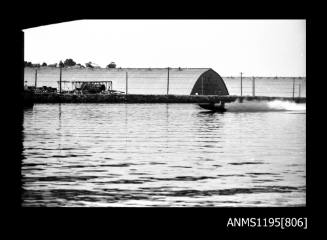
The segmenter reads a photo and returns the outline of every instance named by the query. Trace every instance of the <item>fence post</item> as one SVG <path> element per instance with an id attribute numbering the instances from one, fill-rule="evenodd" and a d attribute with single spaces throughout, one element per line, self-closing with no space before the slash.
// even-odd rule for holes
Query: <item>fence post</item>
<path id="1" fill-rule="evenodd" d="M 128 93 L 128 72 L 126 72 L 126 96 Z"/>
<path id="2" fill-rule="evenodd" d="M 295 78 L 293 78 L 293 86 L 292 97 L 294 100 L 295 88 Z"/>
<path id="3" fill-rule="evenodd" d="M 35 91 L 37 87 L 37 69 L 35 69 Z"/>
<path id="4" fill-rule="evenodd" d="M 252 87 L 254 88 L 252 90 L 253 94 L 253 98 L 255 95 L 255 77 L 253 77 Z"/>
<path id="5" fill-rule="evenodd" d="M 61 95 L 62 91 L 62 68 L 60 65 L 60 73 L 59 86 L 59 92 Z"/>
<path id="6" fill-rule="evenodd" d="M 168 71 L 167 84 L 167 96 L 169 93 L 169 72 L 170 68 L 168 66 Z"/>
<path id="7" fill-rule="evenodd" d="M 241 97 L 242 95 L 242 71 L 241 73 Z"/>

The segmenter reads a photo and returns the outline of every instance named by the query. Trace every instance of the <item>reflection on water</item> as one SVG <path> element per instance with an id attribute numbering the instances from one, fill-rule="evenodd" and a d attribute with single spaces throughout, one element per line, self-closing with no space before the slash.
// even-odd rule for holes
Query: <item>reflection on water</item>
<path id="1" fill-rule="evenodd" d="M 305 117 L 305 110 L 248 112 L 228 112 L 221 114 L 204 111 L 196 105 L 190 104 L 37 104 L 32 108 L 24 111 L 24 131 L 22 169 L 23 192 L 22 196 L 23 206 L 215 206 L 219 207 L 230 206 L 243 207 L 250 206 L 305 206 Z"/>

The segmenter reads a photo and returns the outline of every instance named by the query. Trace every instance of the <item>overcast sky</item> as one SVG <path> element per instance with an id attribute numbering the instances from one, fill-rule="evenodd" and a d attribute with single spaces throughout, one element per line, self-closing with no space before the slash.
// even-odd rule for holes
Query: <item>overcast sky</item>
<path id="1" fill-rule="evenodd" d="M 306 76 L 306 31 L 305 20 L 82 20 L 43 26 L 24 30 L 25 36 L 25 61 L 30 61 L 34 63 L 57 63 L 71 57 L 76 62 L 85 65 L 85 63 L 91 61 L 104 67 L 113 61 L 120 67 L 210 67 L 223 76 L 238 76 L 242 70 L 245 76 Z"/>

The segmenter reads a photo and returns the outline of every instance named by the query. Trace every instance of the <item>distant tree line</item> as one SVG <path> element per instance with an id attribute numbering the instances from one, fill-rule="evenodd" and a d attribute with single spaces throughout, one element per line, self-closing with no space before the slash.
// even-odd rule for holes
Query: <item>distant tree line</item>
<path id="1" fill-rule="evenodd" d="M 112 62 L 106 66 L 108 67 L 106 68 L 116 68 L 116 64 L 113 62 Z"/>
<path id="2" fill-rule="evenodd" d="M 24 66 L 27 67 L 31 67 L 38 68 L 42 66 L 43 67 L 47 67 L 45 66 L 52 67 L 72 67 L 77 66 L 81 68 L 86 68 L 84 67 L 92 68 L 99 67 L 98 65 L 91 62 L 85 63 L 85 66 L 79 63 L 76 63 L 73 59 L 69 58 L 70 59 L 67 59 L 63 62 L 64 61 L 60 61 L 57 65 L 57 63 L 52 64 L 48 64 L 45 62 L 44 62 L 41 64 L 37 63 L 37 64 L 30 62 L 24 61 Z M 105 67 L 107 68 L 116 68 L 116 66 L 115 62 L 112 62 Z"/>
<path id="3" fill-rule="evenodd" d="M 24 61 L 24 66 L 27 67 L 39 67 L 42 65 L 38 64 L 34 64 L 31 62 Z"/>

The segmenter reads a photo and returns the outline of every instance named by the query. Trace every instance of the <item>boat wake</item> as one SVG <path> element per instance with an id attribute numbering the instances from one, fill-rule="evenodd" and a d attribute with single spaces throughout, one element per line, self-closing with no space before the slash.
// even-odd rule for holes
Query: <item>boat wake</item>
<path id="1" fill-rule="evenodd" d="M 297 103 L 289 101 L 274 100 L 272 101 L 243 101 L 242 103 L 238 101 L 230 103 L 226 103 L 225 106 L 228 112 L 250 112 L 281 111 L 306 111 L 306 104 L 304 103 Z"/>

